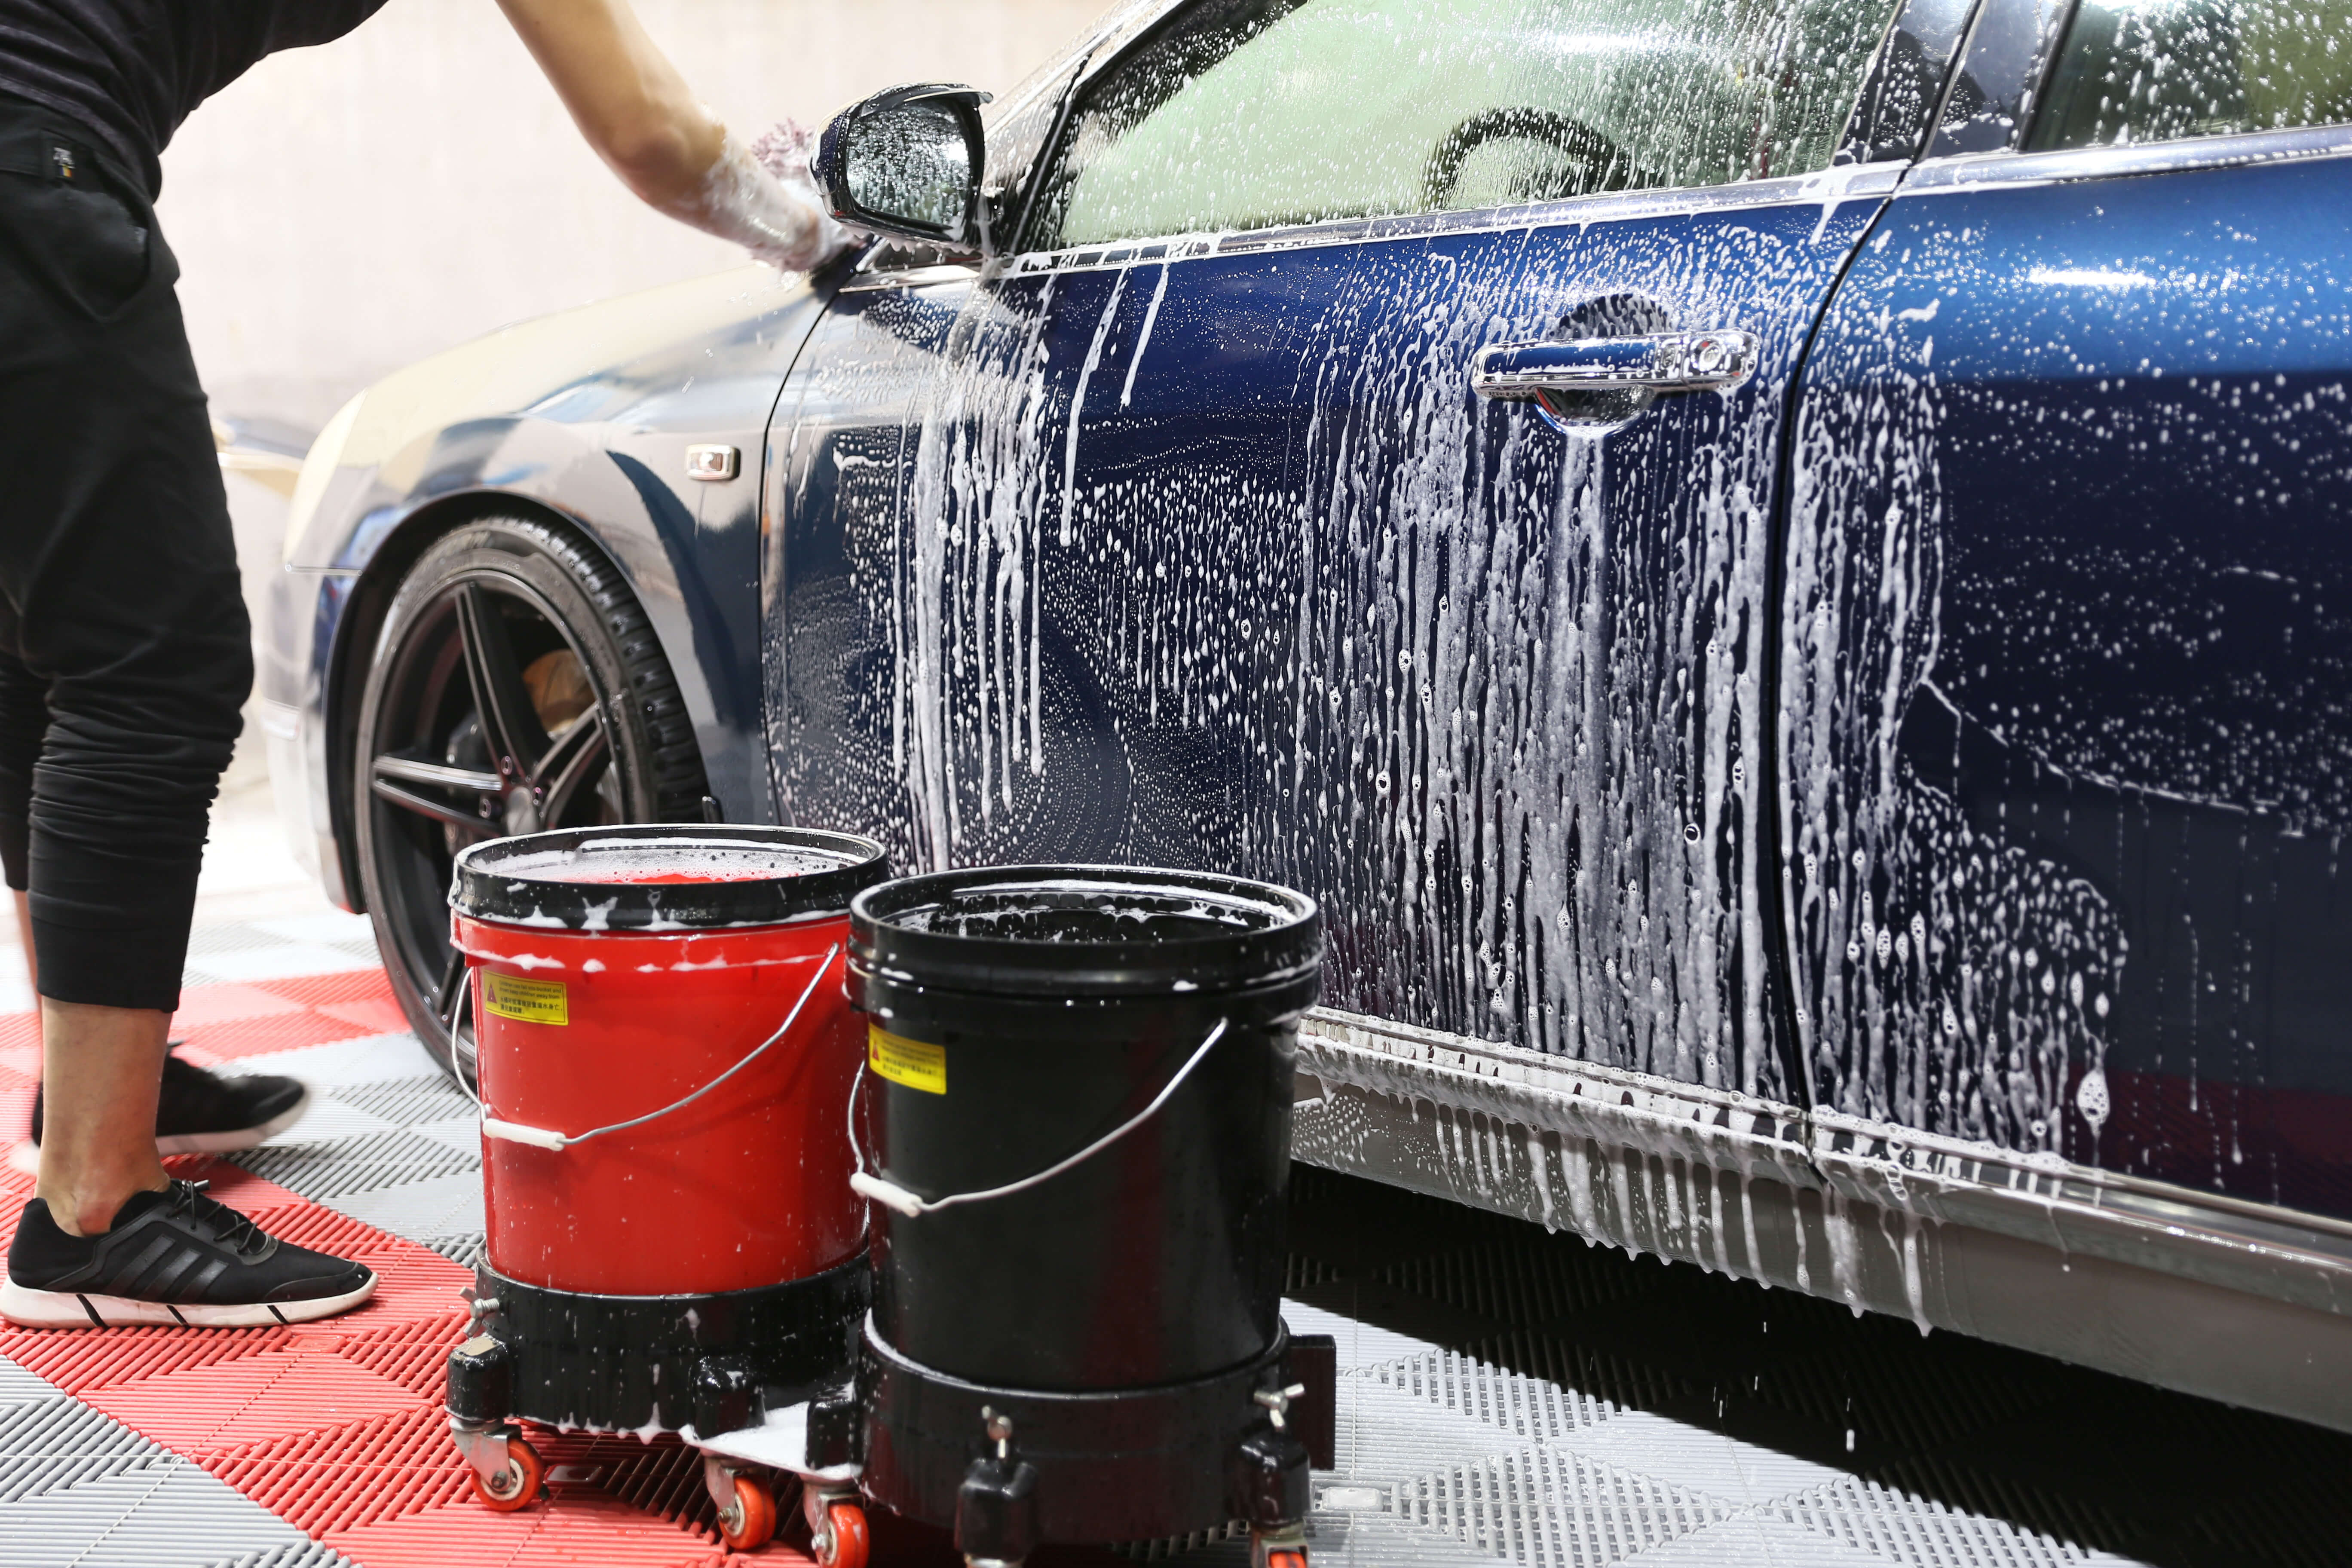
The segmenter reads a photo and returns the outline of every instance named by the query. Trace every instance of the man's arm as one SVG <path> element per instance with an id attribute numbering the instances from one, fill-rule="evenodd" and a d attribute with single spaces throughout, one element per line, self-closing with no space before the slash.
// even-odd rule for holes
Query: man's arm
<path id="1" fill-rule="evenodd" d="M 562 100 L 587 142 L 632 191 L 655 208 L 709 233 L 742 244 L 761 260 L 795 271 L 814 266 L 838 243 L 838 230 L 826 216 L 781 185 L 695 94 L 641 26 L 626 0 L 499 0 L 502 10 Z"/>

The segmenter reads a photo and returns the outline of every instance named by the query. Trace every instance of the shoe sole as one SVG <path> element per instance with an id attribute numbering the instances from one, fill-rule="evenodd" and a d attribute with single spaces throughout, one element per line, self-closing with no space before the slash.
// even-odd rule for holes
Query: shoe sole
<path id="1" fill-rule="evenodd" d="M 258 1126 L 223 1132 L 178 1135 L 156 1140 L 159 1156 L 201 1153 L 228 1153 L 254 1148 L 298 1123 L 311 1107 L 312 1096 L 307 1087 L 301 1098 L 285 1111 Z M 28 1139 L 20 1139 L 10 1150 L 5 1163 L 18 1173 L 37 1178 L 39 1173 L 39 1146 Z"/>
<path id="2" fill-rule="evenodd" d="M 158 1155 L 234 1152 L 253 1148 L 299 1122 L 310 1107 L 313 1096 L 306 1085 L 302 1097 L 278 1116 L 254 1127 L 216 1133 L 189 1134 L 157 1138 Z"/>
<path id="3" fill-rule="evenodd" d="M 373 1295 L 379 1279 L 373 1274 L 360 1289 L 335 1296 L 294 1301 L 236 1305 L 163 1303 L 95 1294 L 46 1291 L 21 1286 L 12 1279 L 0 1286 L 0 1319 L 23 1328 L 82 1329 L 155 1325 L 196 1328 L 227 1328 L 285 1325 L 331 1317 L 361 1306 Z"/>

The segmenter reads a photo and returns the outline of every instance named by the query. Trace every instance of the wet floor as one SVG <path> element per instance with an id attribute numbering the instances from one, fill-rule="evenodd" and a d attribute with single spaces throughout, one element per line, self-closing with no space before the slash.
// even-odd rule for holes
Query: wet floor
<path id="1" fill-rule="evenodd" d="M 1613 1250 L 1351 1177 L 1297 1168 L 1289 1291 L 1295 1330 L 1326 1329 L 1342 1339 L 1341 1474 L 1318 1482 L 1324 1558 L 1368 1563 L 1478 1558 L 1538 1563 L 2028 1564 L 2121 1560 L 2195 1568 L 2338 1564 L 2352 1555 L 2352 1436 L 2231 1408 L 1904 1321 Z"/>

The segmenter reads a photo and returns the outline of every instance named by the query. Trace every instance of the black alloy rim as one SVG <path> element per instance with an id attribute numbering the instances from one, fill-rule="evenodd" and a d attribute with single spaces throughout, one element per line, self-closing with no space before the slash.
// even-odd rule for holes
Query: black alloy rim
<path id="1" fill-rule="evenodd" d="M 473 1051 L 463 954 L 450 942 L 446 900 L 455 855 L 471 844 L 545 828 L 616 825 L 628 816 L 611 731 L 613 700 L 554 607 L 529 584 L 491 572 L 460 577 L 429 601 L 394 651 L 366 764 L 373 821 L 370 849 L 393 951 L 385 954 L 437 1016 L 455 1066 L 471 1078 Z"/>

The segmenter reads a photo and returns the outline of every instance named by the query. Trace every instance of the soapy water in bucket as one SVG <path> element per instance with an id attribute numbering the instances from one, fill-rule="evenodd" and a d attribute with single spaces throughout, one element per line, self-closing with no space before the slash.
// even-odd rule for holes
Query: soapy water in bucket
<path id="1" fill-rule="evenodd" d="M 563 880 L 586 884 L 667 885 L 709 884 L 766 879 L 779 874 L 771 868 L 709 868 L 699 870 L 666 870 L 652 872 L 592 868 L 568 874 Z"/>
<path id="2" fill-rule="evenodd" d="M 777 880 L 833 871 L 853 862 L 846 857 L 804 847 L 694 839 L 644 839 L 612 837 L 586 840 L 575 846 L 518 856 L 499 865 L 499 874 L 520 880 L 596 885 L 681 885 Z"/>
<path id="3" fill-rule="evenodd" d="M 1206 892 L 1197 888 L 1071 879 L 981 885 L 960 889 L 940 901 L 892 911 L 887 923 L 904 929 L 942 935 L 1046 943 L 1181 942 L 1272 930 L 1297 918 L 1290 908 L 1234 894 Z"/>

